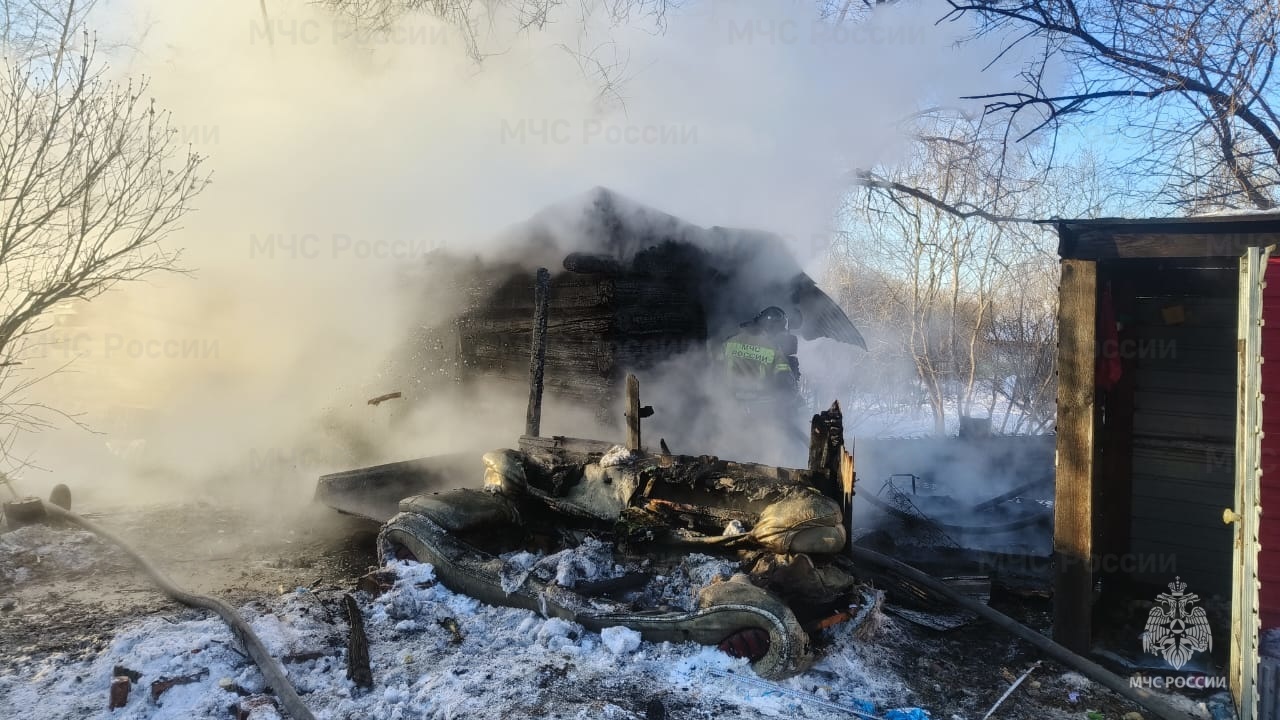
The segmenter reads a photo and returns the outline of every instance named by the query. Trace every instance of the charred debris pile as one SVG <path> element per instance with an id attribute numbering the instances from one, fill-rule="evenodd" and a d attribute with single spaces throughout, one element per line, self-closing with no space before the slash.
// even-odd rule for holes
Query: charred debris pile
<path id="1" fill-rule="evenodd" d="M 975 423 L 955 438 L 863 439 L 856 440 L 859 468 L 859 495 L 851 528 L 857 544 L 890 555 L 936 576 L 979 578 L 1015 595 L 1048 597 L 1052 586 L 1054 436 L 1000 436 L 988 434 L 981 423 Z"/>

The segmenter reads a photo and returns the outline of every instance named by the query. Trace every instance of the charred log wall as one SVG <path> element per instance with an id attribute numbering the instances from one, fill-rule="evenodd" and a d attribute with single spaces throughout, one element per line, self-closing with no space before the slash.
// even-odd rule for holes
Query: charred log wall
<path id="1" fill-rule="evenodd" d="M 706 339 L 706 319 L 695 288 L 673 276 L 560 272 L 552 276 L 549 300 L 545 385 L 547 396 L 595 408 L 603 420 L 620 394 L 622 379 L 627 372 L 648 369 L 665 359 L 702 345 Z M 533 274 L 520 270 L 507 270 L 500 278 L 475 276 L 467 294 L 473 299 L 470 308 L 455 322 L 459 379 L 497 378 L 518 382 L 527 381 L 534 306 Z"/>

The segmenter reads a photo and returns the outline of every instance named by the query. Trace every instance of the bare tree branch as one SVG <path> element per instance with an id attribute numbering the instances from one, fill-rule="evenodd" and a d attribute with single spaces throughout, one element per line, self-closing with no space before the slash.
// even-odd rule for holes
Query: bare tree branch
<path id="1" fill-rule="evenodd" d="M 47 426 L 35 413 L 44 407 L 21 396 L 36 379 L 17 376 L 33 346 L 32 337 L 48 325 L 41 321 L 59 304 L 73 300 L 90 300 L 120 282 L 137 280 L 154 272 L 179 271 L 179 253 L 163 244 L 210 178 L 202 169 L 203 158 L 178 143 L 169 115 L 148 98 L 146 81 L 107 82 L 96 60 L 96 39 L 82 24 L 93 0 L 0 0 L 0 47 L 10 62 L 0 64 L 0 427 L 29 432 Z"/>
<path id="2" fill-rule="evenodd" d="M 952 205 L 933 196 L 923 189 L 878 177 L 866 170 L 856 169 L 851 173 L 854 184 L 864 187 L 886 190 L 905 195 L 921 200 L 938 209 L 962 219 L 977 218 L 995 222 L 1035 223 L 1041 220 L 1030 218 L 995 214 L 967 203 Z"/>
<path id="3" fill-rule="evenodd" d="M 1007 48 L 1031 38 L 1042 43 L 1048 52 L 1026 65 L 1021 76 L 1031 90 L 1020 88 L 973 98 L 989 101 L 984 110 L 988 116 L 1003 116 L 1012 127 L 1024 111 L 1038 114 L 1035 123 L 1015 134 L 1022 140 L 1047 130 L 1056 134 L 1065 123 L 1095 123 L 1097 111 L 1117 109 L 1131 113 L 1128 128 L 1145 132 L 1144 147 L 1129 164 L 1133 177 L 1165 179 L 1170 202 L 1187 209 L 1203 210 L 1212 195 L 1217 206 L 1269 209 L 1277 206 L 1276 186 L 1280 183 L 1280 118 L 1274 110 L 1280 92 L 1271 81 L 1277 58 L 1277 37 L 1280 33 L 1280 6 L 1272 0 L 1146 0 L 1142 2 L 1115 2 L 1111 0 L 950 0 L 949 18 L 975 21 L 978 35 L 1016 35 Z M 1045 74 L 1063 63 L 1077 72 L 1071 92 L 1046 92 Z M 1196 143 L 1196 165 L 1189 168 L 1186 141 Z M 1220 193 L 1224 181 L 1234 187 L 1233 193 Z"/>

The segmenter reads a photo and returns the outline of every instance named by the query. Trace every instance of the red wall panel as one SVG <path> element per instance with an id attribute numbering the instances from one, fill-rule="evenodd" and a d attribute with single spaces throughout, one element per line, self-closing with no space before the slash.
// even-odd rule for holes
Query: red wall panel
<path id="1" fill-rule="evenodd" d="M 1263 313 L 1261 385 L 1264 397 L 1263 414 L 1263 438 L 1261 442 L 1261 503 L 1263 510 L 1260 520 L 1259 534 L 1260 550 L 1258 563 L 1261 586 L 1259 607 L 1263 629 L 1280 627 L 1280 258 L 1273 258 L 1268 263 Z"/>

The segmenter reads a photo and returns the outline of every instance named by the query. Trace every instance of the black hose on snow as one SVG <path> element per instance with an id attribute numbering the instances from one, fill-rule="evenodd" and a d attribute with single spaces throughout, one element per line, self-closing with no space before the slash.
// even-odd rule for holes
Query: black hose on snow
<path id="1" fill-rule="evenodd" d="M 119 547 L 136 563 L 167 596 L 182 604 L 215 612 L 226 623 L 260 669 L 268 685 L 276 694 L 286 712 L 297 720 L 315 720 L 314 716 L 301 699 L 279 663 L 272 657 L 266 647 L 244 619 L 229 605 L 218 599 L 188 592 L 176 585 L 160 570 L 115 534 L 74 513 L 45 501 L 44 506 L 48 516 L 72 523 Z"/>

